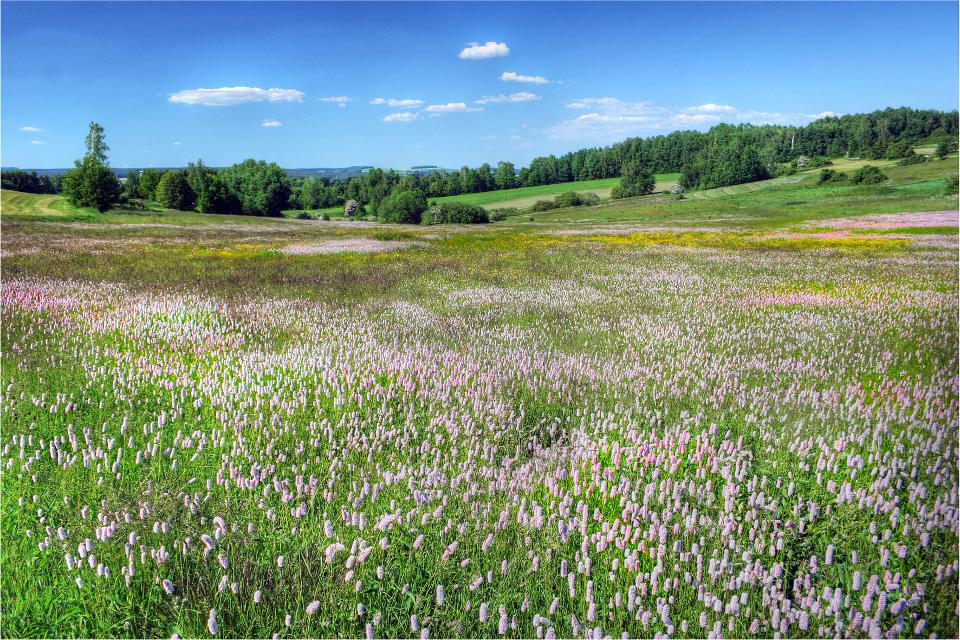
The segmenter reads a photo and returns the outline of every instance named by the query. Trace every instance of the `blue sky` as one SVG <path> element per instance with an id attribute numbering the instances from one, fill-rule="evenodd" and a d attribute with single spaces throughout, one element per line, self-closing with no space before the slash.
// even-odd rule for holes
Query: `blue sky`
<path id="1" fill-rule="evenodd" d="M 677 129 L 704 129 L 717 122 L 804 123 L 824 113 L 854 113 L 890 106 L 957 109 L 958 90 L 957 3 L 322 3 L 46 3 L 2 2 L 2 165 L 64 168 L 81 155 L 88 121 L 103 123 L 116 167 L 176 166 L 199 158 L 216 167 L 252 157 L 275 161 L 286 167 L 373 165 L 401 168 L 424 163 L 452 167 L 508 160 L 524 165 L 534 156 L 611 143 L 630 135 L 649 136 Z"/>

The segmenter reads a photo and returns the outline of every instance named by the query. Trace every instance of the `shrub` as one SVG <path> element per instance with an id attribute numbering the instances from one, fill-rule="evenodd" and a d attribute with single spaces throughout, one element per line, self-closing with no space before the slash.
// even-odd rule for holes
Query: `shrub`
<path id="1" fill-rule="evenodd" d="M 427 207 L 427 200 L 420 191 L 408 190 L 400 190 L 392 193 L 381 201 L 377 211 L 384 223 L 419 224 L 423 213 Z"/>
<path id="2" fill-rule="evenodd" d="M 798 172 L 796 167 L 790 163 L 782 164 L 777 166 L 774 171 L 774 176 L 778 177 L 783 176 L 793 175 Z"/>
<path id="3" fill-rule="evenodd" d="M 823 156 L 815 156 L 815 157 L 808 159 L 804 166 L 805 170 L 806 169 L 818 168 L 826 166 L 830 166 L 833 164 L 831 160 Z"/>
<path id="4" fill-rule="evenodd" d="M 305 211 L 301 211 L 296 215 L 296 219 L 307 220 L 311 220 L 315 218 L 309 213 L 310 212 Z"/>
<path id="5" fill-rule="evenodd" d="M 859 184 L 875 184 L 883 182 L 887 180 L 887 176 L 881 172 L 878 167 L 871 165 L 866 165 L 854 173 L 850 180 L 852 183 Z"/>
<path id="6" fill-rule="evenodd" d="M 675 184 L 670 188 L 670 193 L 675 196 L 683 196 L 686 192 L 686 188 L 679 184 Z"/>
<path id="7" fill-rule="evenodd" d="M 528 209 L 532 212 L 537 212 L 548 211 L 556 208 L 555 202 L 551 200 L 538 200 Z"/>
<path id="8" fill-rule="evenodd" d="M 957 175 L 946 177 L 946 186 L 945 191 L 946 195 L 958 195 L 958 185 L 960 185 L 960 179 Z"/>
<path id="9" fill-rule="evenodd" d="M 848 178 L 847 174 L 843 172 L 840 172 L 829 169 L 824 169 L 820 172 L 817 184 L 832 183 L 846 182 Z"/>
<path id="10" fill-rule="evenodd" d="M 454 201 L 435 204 L 428 209 L 422 216 L 421 223 L 429 225 L 434 224 L 473 224 L 489 222 L 489 215 L 482 207 Z"/>
<path id="11" fill-rule="evenodd" d="M 506 208 L 500 208 L 494 209 L 489 212 L 489 218 L 491 222 L 498 222 L 506 220 L 510 216 L 519 214 L 521 210 L 511 207 Z"/>
<path id="12" fill-rule="evenodd" d="M 944 159 L 952 152 L 957 151 L 957 144 L 952 141 L 942 140 L 936 147 L 934 155 L 939 159 Z"/>
<path id="13" fill-rule="evenodd" d="M 907 156 L 900 159 L 897 163 L 898 166 L 906 166 L 916 164 L 923 163 L 927 161 L 927 157 L 921 154 L 912 153 Z"/>
<path id="14" fill-rule="evenodd" d="M 326 213 L 323 213 L 321 219 L 324 221 L 329 221 L 332 219 L 331 218 L 330 214 Z"/>
<path id="15" fill-rule="evenodd" d="M 557 208 L 563 208 L 579 206 L 583 203 L 581 195 L 574 191 L 559 194 L 555 199 L 554 203 Z"/>
<path id="16" fill-rule="evenodd" d="M 581 206 L 593 206 L 598 205 L 601 201 L 600 196 L 595 193 L 591 192 L 585 192 L 587 193 L 580 194 Z"/>
<path id="17" fill-rule="evenodd" d="M 357 200 L 350 199 L 345 202 L 344 207 L 344 215 L 347 217 L 351 217 L 358 213 L 358 209 L 361 209 L 361 213 L 362 215 L 362 210 Z"/>

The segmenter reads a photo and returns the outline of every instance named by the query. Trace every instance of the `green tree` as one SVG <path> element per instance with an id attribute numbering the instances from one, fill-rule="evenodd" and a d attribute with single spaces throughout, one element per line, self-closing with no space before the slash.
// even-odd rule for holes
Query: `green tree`
<path id="1" fill-rule="evenodd" d="M 886 175 L 882 173 L 878 167 L 871 165 L 866 165 L 854 172 L 849 181 L 856 184 L 876 184 L 884 182 L 888 179 Z"/>
<path id="2" fill-rule="evenodd" d="M 85 143 L 87 148 L 87 155 L 95 159 L 98 163 L 107 165 L 107 153 L 109 149 L 105 142 L 105 135 L 104 128 L 98 123 L 91 121 L 89 124 L 89 130 L 85 139 Z"/>
<path id="3" fill-rule="evenodd" d="M 392 193 L 380 202 L 377 213 L 383 222 L 392 223 L 419 224 L 423 213 L 427 207 L 426 197 L 419 191 L 398 191 Z"/>
<path id="4" fill-rule="evenodd" d="M 156 201 L 164 207 L 184 211 L 192 211 L 196 204 L 196 195 L 190 186 L 186 170 L 172 170 L 164 173 L 157 186 L 156 193 Z"/>
<path id="5" fill-rule="evenodd" d="M 655 181 L 654 177 L 648 169 L 636 162 L 629 162 L 623 166 L 621 173 L 621 183 L 611 194 L 613 198 L 624 198 L 648 195 L 653 193 L 655 186 Z"/>
<path id="6" fill-rule="evenodd" d="M 108 148 L 104 140 L 104 129 L 98 124 L 91 121 L 89 133 L 86 138 L 87 153 L 82 160 L 77 160 L 74 168 L 64 174 L 61 185 L 63 191 L 72 205 L 83 207 L 95 207 L 100 211 L 105 211 L 118 201 L 122 192 L 122 186 L 119 180 L 109 167 L 106 154 Z"/>
<path id="7" fill-rule="evenodd" d="M 288 203 L 291 192 L 290 181 L 286 174 L 277 164 L 250 159 L 232 166 L 220 172 L 220 178 L 239 203 L 242 213 L 249 215 L 272 216 L 279 216 Z"/>
<path id="8" fill-rule="evenodd" d="M 494 177 L 494 181 L 497 189 L 510 189 L 516 187 L 516 171 L 513 163 L 502 161 L 498 163 Z"/>
<path id="9" fill-rule="evenodd" d="M 140 172 L 137 170 L 131 170 L 127 173 L 125 185 L 125 191 L 128 198 L 139 198 L 139 176 Z"/>
<path id="10" fill-rule="evenodd" d="M 140 172 L 138 188 L 140 197 L 150 200 L 156 200 L 156 188 L 163 174 L 159 169 L 149 168 Z"/>

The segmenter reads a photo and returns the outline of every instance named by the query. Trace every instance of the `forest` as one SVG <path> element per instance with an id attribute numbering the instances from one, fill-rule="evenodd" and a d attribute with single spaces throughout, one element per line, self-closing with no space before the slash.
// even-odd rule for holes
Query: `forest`
<path id="1" fill-rule="evenodd" d="M 804 126 L 719 124 L 704 132 L 690 130 L 643 138 L 629 138 L 609 146 L 582 149 L 565 154 L 536 157 L 518 171 L 513 163 L 504 161 L 456 171 L 439 170 L 403 175 L 393 170 L 375 169 L 344 181 L 317 177 L 291 178 L 279 165 L 251 159 L 220 170 L 208 167 L 200 160 L 184 169 L 131 171 L 125 186 L 102 168 L 107 167 L 102 128 L 92 122 L 94 150 L 88 135 L 88 155 L 60 180 L 17 171 L 3 173 L 3 188 L 38 193 L 67 192 L 73 204 L 106 209 L 116 203 L 141 199 L 156 202 L 168 208 L 203 212 L 275 216 L 287 208 L 319 209 L 354 201 L 376 215 L 390 195 L 411 191 L 420 199 L 586 180 L 621 177 L 629 166 L 631 179 L 647 180 L 646 174 L 680 172 L 680 185 L 687 190 L 707 189 L 751 182 L 795 171 L 798 160 L 818 162 L 830 158 L 899 159 L 914 156 L 913 146 L 921 142 L 937 146 L 938 155 L 955 150 L 958 133 L 958 113 L 900 107 L 859 114 L 825 117 Z M 630 197 L 648 192 L 627 184 L 612 197 Z"/>

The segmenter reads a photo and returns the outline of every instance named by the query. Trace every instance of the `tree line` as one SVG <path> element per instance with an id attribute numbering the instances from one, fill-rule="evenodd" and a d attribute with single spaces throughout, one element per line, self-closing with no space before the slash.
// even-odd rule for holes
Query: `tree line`
<path id="1" fill-rule="evenodd" d="M 213 169 L 198 161 L 184 169 L 131 171 L 123 188 L 108 166 L 102 126 L 91 122 L 86 154 L 60 181 L 21 172 L 3 173 L 3 187 L 46 194 L 61 188 L 75 205 L 107 208 L 122 200 L 146 199 L 170 208 L 211 213 L 236 213 L 273 216 L 288 208 L 316 209 L 339 206 L 353 200 L 372 214 L 379 214 L 381 203 L 394 193 L 413 192 L 426 199 L 504 189 L 627 176 L 613 197 L 628 197 L 649 193 L 650 174 L 680 172 L 680 184 L 687 189 L 714 188 L 764 179 L 795 168 L 805 158 L 861 157 L 869 159 L 909 157 L 916 142 L 940 143 L 940 150 L 954 148 L 958 133 L 958 113 L 902 107 L 851 115 L 825 117 L 803 126 L 718 124 L 707 131 L 679 131 L 647 138 L 628 138 L 611 146 L 582 149 L 565 154 L 537 157 L 518 171 L 510 161 L 463 168 L 402 175 L 393 170 L 373 169 L 344 181 L 315 177 L 291 179 L 278 164 L 249 160 L 221 169 Z"/>

